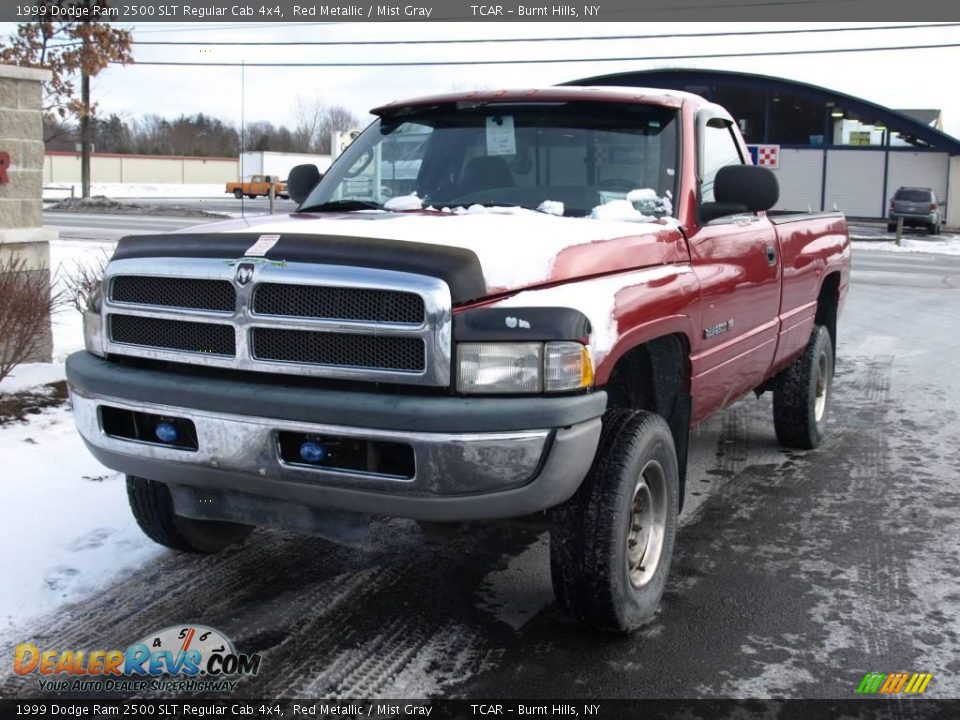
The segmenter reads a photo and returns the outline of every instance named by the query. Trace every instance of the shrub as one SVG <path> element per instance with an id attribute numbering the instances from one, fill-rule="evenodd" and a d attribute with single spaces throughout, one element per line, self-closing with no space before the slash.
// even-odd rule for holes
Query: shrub
<path id="1" fill-rule="evenodd" d="M 72 305 L 78 312 L 83 313 L 86 309 L 89 296 L 101 282 L 111 255 L 102 249 L 99 256 L 87 262 L 78 262 L 72 269 L 65 269 L 62 265 L 58 270 L 58 274 L 62 277 L 61 281 L 66 302 Z"/>
<path id="2" fill-rule="evenodd" d="M 28 271 L 26 259 L 18 254 L 11 254 L 0 262 L 0 382 L 18 365 L 26 361 L 37 351 L 40 344 L 47 341 L 50 325 L 50 315 L 57 310 L 62 301 L 62 293 L 51 290 L 49 273 L 40 270 Z"/>

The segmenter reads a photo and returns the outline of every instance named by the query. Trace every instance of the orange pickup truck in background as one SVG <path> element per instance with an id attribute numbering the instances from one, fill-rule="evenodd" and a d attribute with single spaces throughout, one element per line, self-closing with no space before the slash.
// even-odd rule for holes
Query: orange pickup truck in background
<path id="1" fill-rule="evenodd" d="M 252 199 L 261 196 L 269 196 L 271 185 L 274 189 L 275 196 L 285 199 L 289 197 L 285 180 L 281 182 L 277 176 L 265 175 L 252 175 L 248 182 L 227 182 L 225 191 L 234 195 L 237 199 L 241 199 L 244 195 Z"/>

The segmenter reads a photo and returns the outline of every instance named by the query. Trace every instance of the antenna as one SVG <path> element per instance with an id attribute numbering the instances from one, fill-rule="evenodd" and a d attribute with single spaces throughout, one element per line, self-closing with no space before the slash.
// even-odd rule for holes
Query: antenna
<path id="1" fill-rule="evenodd" d="M 241 60 L 241 109 L 240 148 L 240 183 L 242 188 L 244 177 L 244 152 L 245 148 L 244 144 L 245 128 L 245 60 Z M 245 216 L 245 194 L 241 194 L 241 216 Z"/>

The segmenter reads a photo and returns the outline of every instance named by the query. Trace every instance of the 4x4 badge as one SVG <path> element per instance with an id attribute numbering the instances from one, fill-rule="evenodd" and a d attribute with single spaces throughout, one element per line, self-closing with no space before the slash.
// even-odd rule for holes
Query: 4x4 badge
<path id="1" fill-rule="evenodd" d="M 235 276 L 236 283 L 242 287 L 251 281 L 253 277 L 255 269 L 255 265 L 251 263 L 243 263 L 238 266 Z"/>

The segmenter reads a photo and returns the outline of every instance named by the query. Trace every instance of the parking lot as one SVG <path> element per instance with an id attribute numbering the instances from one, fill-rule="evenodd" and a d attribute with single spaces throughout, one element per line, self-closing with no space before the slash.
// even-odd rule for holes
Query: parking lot
<path id="1" fill-rule="evenodd" d="M 935 674 L 926 695 L 949 698 L 960 693 L 958 646 L 960 627 L 960 380 L 947 361 L 960 353 L 960 340 L 953 331 L 960 308 L 960 260 L 943 256 L 856 252 L 849 299 L 840 323 L 837 372 L 828 440 L 815 452 L 783 451 L 774 437 L 769 396 L 747 398 L 695 430 L 677 553 L 660 614 L 652 624 L 631 638 L 597 637 L 573 625 L 552 602 L 545 530 L 535 522 L 457 527 L 440 534 L 426 533 L 411 521 L 378 521 L 371 550 L 346 549 L 316 538 L 258 529 L 245 544 L 212 558 L 160 553 L 87 598 L 16 629 L 2 644 L 31 641 L 67 647 L 120 647 L 149 629 L 196 621 L 223 630 L 242 651 L 263 653 L 263 672 L 240 682 L 237 697 L 614 697 L 851 697 L 865 672 L 921 671 Z M 2 670 L 2 696 L 42 695 L 36 685 Z M 113 492 L 124 492 L 119 478 L 112 478 Z"/>

